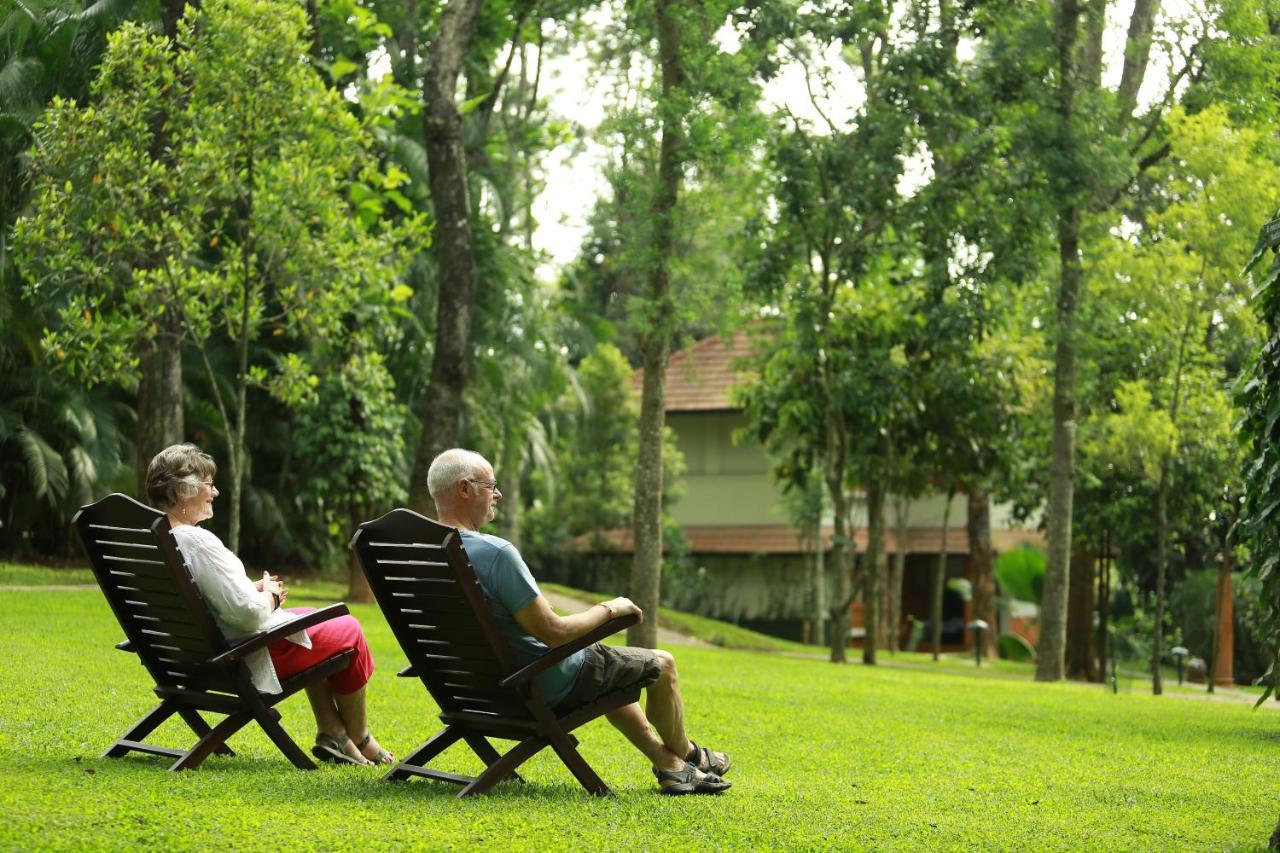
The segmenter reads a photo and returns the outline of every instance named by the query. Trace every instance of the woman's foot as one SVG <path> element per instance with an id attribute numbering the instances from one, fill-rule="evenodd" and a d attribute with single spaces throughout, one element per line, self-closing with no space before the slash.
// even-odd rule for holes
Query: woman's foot
<path id="1" fill-rule="evenodd" d="M 370 763 L 360 752 L 345 733 L 336 735 L 325 732 L 318 732 L 312 751 L 313 755 L 326 763 L 339 764 L 366 765 Z"/>
<path id="2" fill-rule="evenodd" d="M 396 761 L 394 754 L 384 749 L 373 737 L 371 733 L 367 733 L 356 746 L 362 756 L 369 763 L 377 765 L 392 765 Z"/>

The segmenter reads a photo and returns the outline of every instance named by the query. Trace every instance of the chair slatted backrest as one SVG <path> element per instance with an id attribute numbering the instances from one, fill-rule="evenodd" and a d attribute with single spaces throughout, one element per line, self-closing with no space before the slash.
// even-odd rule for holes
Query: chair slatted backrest
<path id="1" fill-rule="evenodd" d="M 173 536 L 167 516 L 123 494 L 113 494 L 81 509 L 72 520 L 97 580 L 132 647 L 159 686 L 232 693 L 236 692 L 236 681 L 227 667 L 209 667 L 204 663 L 229 647 L 195 586 Z"/>
<path id="2" fill-rule="evenodd" d="M 351 542 L 375 597 L 414 670 L 443 711 L 465 711 L 523 720 L 534 718 L 517 691 L 498 686 L 499 681 L 516 670 L 508 644 L 497 628 L 489 603 L 463 547 L 459 531 L 407 509 L 397 509 L 360 526 Z"/>

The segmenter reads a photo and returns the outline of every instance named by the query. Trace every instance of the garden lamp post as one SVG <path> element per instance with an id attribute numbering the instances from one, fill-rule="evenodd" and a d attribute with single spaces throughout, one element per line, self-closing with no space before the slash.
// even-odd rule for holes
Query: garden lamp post
<path id="1" fill-rule="evenodd" d="M 989 624 L 981 619 L 976 619 L 969 622 L 966 627 L 974 634 L 976 666 L 980 667 L 985 648 L 984 637 L 985 632 L 989 630 Z"/>
<path id="2" fill-rule="evenodd" d="M 1183 682 L 1183 663 L 1190 653 L 1188 649 L 1182 646 L 1175 646 L 1170 650 L 1170 654 L 1174 657 L 1177 674 L 1177 681 L 1180 686 Z"/>

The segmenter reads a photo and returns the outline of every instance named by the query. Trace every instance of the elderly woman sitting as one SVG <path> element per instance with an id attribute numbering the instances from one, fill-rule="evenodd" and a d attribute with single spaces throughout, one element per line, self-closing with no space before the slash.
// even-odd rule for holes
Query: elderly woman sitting
<path id="1" fill-rule="evenodd" d="M 196 525 L 214 515 L 212 501 L 220 494 L 212 482 L 217 468 L 212 458 L 191 443 L 170 446 L 153 457 L 146 475 L 146 492 L 152 504 L 166 513 L 178 545 L 192 573 L 194 583 L 214 613 L 219 626 L 229 639 L 260 632 L 287 621 L 291 616 L 311 612 L 313 608 L 280 608 L 289 591 L 276 577 L 264 572 L 260 580 L 249 581 L 243 563 L 212 533 Z M 280 680 L 348 649 L 356 650 L 348 667 L 306 688 L 318 731 L 312 753 L 325 762 L 341 764 L 393 764 L 394 756 L 380 746 L 368 730 L 365 689 L 375 665 L 357 619 L 345 615 L 324 622 L 276 642 L 248 659 L 255 686 L 264 693 L 280 693 Z"/>

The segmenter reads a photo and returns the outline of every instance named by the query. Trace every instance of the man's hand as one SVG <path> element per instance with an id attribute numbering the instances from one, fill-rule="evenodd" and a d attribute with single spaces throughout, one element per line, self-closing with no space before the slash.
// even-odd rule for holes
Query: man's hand
<path id="1" fill-rule="evenodd" d="M 643 612 L 635 603 L 628 598 L 624 597 L 618 597 L 606 602 L 601 603 L 610 613 L 610 618 L 614 618 L 619 616 L 623 616 L 634 613 L 642 623 L 644 617 Z"/>

